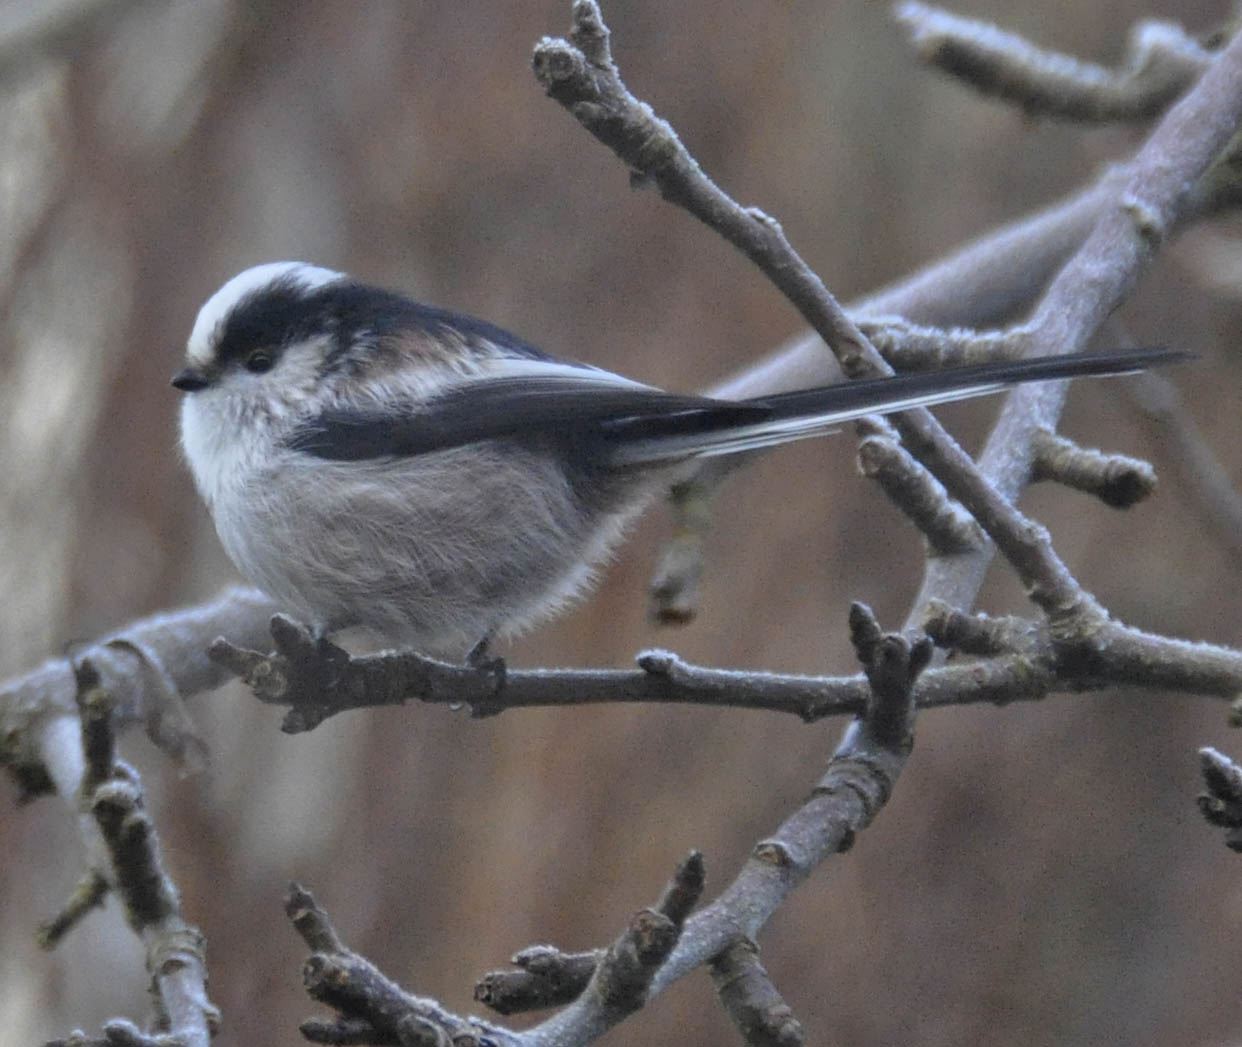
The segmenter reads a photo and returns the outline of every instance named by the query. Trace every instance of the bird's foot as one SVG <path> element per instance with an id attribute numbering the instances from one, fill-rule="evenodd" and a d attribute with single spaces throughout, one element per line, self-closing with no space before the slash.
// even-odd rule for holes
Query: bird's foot
<path id="1" fill-rule="evenodd" d="M 476 718 L 486 717 L 499 712 L 502 707 L 495 699 L 504 690 L 507 676 L 507 664 L 504 658 L 492 654 L 490 649 L 491 635 L 487 634 L 470 650 L 465 659 L 465 665 L 483 675 L 491 676 L 493 686 L 493 701 L 477 700 L 471 702 L 471 714 Z"/>
<path id="2" fill-rule="evenodd" d="M 273 616 L 270 626 L 274 650 L 266 653 L 239 647 L 220 637 L 208 649 L 209 658 L 242 679 L 260 701 L 289 707 L 283 727 L 288 732 L 310 730 L 340 707 L 335 694 L 344 684 L 354 660 L 349 653 L 326 638 L 322 629 L 306 627 L 281 614 Z"/>
<path id="3" fill-rule="evenodd" d="M 491 634 L 484 636 L 468 653 L 465 660 L 466 665 L 475 670 L 492 676 L 495 680 L 497 692 L 503 688 L 507 671 L 507 664 L 502 657 L 493 655 L 490 648 Z"/>

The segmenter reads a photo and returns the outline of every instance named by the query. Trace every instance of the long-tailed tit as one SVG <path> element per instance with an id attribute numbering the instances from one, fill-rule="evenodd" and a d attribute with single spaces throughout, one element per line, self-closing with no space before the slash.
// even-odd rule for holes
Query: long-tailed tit
<path id="1" fill-rule="evenodd" d="M 227 552 L 243 574 L 292 612 L 323 630 L 363 625 L 383 640 L 429 652 L 459 652 L 493 635 L 513 633 L 555 613 L 584 591 L 629 522 L 688 459 L 745 451 L 825 433 L 846 420 L 981 395 L 1018 382 L 1135 371 L 1178 355 L 1159 350 L 1007 362 L 843 384 L 736 402 L 669 393 L 591 366 L 555 359 L 496 326 L 353 281 L 343 273 L 284 261 L 248 269 L 225 284 L 201 309 L 187 344 L 187 365 L 172 381 L 182 393 L 181 434 L 183 450 Z"/>

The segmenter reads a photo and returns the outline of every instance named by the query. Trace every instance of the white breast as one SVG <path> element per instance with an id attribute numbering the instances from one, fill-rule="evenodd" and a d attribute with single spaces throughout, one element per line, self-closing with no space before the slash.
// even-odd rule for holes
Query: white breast
<path id="1" fill-rule="evenodd" d="M 271 436 L 267 426 L 260 426 L 236 416 L 237 401 L 213 388 L 184 397 L 181 410 L 181 446 L 201 496 L 214 513 L 219 502 L 240 490 L 270 454 Z"/>

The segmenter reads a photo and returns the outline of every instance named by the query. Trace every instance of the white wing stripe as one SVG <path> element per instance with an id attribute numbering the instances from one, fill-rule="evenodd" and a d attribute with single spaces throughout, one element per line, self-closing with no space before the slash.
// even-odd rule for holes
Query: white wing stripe
<path id="1" fill-rule="evenodd" d="M 871 414 L 885 414 L 945 403 L 1003 391 L 1013 383 L 990 381 L 952 390 L 943 390 L 895 399 L 887 399 L 868 405 L 784 419 L 716 432 L 636 441 L 619 448 L 614 459 L 620 465 L 632 465 L 688 457 L 710 457 L 750 450 L 817 436 L 833 426 Z"/>

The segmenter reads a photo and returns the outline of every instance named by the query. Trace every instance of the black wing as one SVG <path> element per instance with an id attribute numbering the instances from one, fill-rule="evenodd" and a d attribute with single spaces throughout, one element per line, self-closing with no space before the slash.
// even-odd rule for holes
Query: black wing
<path id="1" fill-rule="evenodd" d="M 290 439 L 291 448 L 323 459 L 352 460 L 421 454 L 490 439 L 556 437 L 568 442 L 591 439 L 610 447 L 615 464 L 653 463 L 692 455 L 736 453 L 818 434 L 864 414 L 906 410 L 994 392 L 1014 383 L 1127 373 L 1188 358 L 1188 354 L 1165 349 L 1138 350 L 1005 361 L 833 385 L 738 402 L 668 393 L 584 369 L 582 375 L 566 374 L 561 365 L 552 372 L 470 380 L 426 402 L 406 408 L 329 412 L 303 424 Z"/>
<path id="2" fill-rule="evenodd" d="M 588 375 L 581 378 L 558 374 L 481 379 L 451 388 L 435 398 L 415 406 L 327 412 L 299 427 L 288 441 L 292 449 L 328 460 L 362 460 L 370 458 L 417 455 L 490 439 L 550 436 L 567 440 L 605 438 L 611 434 L 628 439 L 690 434 L 747 422 L 759 423 L 772 413 L 764 403 L 737 403 L 669 393 L 661 390 Z"/>

